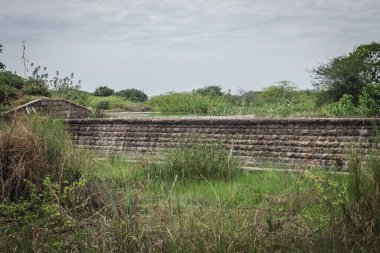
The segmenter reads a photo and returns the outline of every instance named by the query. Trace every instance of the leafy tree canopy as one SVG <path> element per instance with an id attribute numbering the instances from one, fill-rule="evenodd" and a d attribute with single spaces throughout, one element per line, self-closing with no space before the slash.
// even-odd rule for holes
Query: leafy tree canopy
<path id="1" fill-rule="evenodd" d="M 275 85 L 272 85 L 266 88 L 261 92 L 258 94 L 259 100 L 263 102 L 268 103 L 276 102 L 294 98 L 297 93 L 298 89 L 297 86 L 293 83 L 289 81 L 281 81 Z"/>
<path id="2" fill-rule="evenodd" d="M 121 90 L 120 91 L 115 93 L 115 95 L 119 96 L 124 97 L 129 100 L 136 102 L 144 102 L 148 100 L 148 96 L 143 91 L 133 88 L 129 89 Z"/>
<path id="3" fill-rule="evenodd" d="M 331 59 L 327 64 L 323 64 L 313 69 L 312 72 L 315 80 L 314 85 L 317 90 L 321 92 L 320 99 L 321 103 L 338 101 L 344 94 L 352 95 L 354 101 L 356 104 L 363 88 L 366 84 L 379 83 L 380 81 L 380 44 L 373 42 L 369 44 L 361 45 L 352 52 L 347 55 L 345 55 Z"/>
<path id="4" fill-rule="evenodd" d="M 194 92 L 202 95 L 217 96 L 223 96 L 224 94 L 221 87 L 219 86 L 206 86 L 206 87 L 195 90 L 194 91 Z"/>
<path id="5" fill-rule="evenodd" d="M 93 94 L 93 95 L 98 96 L 110 96 L 114 94 L 114 90 L 110 88 L 107 86 L 99 86 L 101 87 L 97 87 Z"/>

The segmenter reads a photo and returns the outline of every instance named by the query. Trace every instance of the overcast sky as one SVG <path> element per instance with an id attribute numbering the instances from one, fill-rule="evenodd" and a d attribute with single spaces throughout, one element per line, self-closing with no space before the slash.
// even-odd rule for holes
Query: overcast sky
<path id="1" fill-rule="evenodd" d="M 131 88 L 140 88 L 150 95 L 156 95 L 171 91 L 188 91 L 208 85 L 217 85 L 235 92 L 239 89 L 250 90 L 258 90 L 282 80 L 288 80 L 295 83 L 301 88 L 312 88 L 309 70 L 330 59 L 350 52 L 358 45 L 380 40 L 380 0 L 190 0 L 82 0 L 70 1 L 40 0 L 10 1 L 0 0 L 0 42 L 4 47 L 4 52 L 0 56 L 0 61 L 6 64 L 8 69 L 23 75 L 21 41 L 26 40 L 26 56 L 30 61 L 42 66 L 46 66 L 52 75 L 58 69 L 63 76 L 74 72 L 77 78 L 82 80 L 82 86 L 85 90 L 92 91 L 100 85 L 107 85 L 116 90 Z"/>

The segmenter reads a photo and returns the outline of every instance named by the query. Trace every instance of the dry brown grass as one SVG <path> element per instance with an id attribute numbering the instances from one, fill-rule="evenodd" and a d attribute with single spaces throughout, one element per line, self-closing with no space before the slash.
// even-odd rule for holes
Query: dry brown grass
<path id="1" fill-rule="evenodd" d="M 10 124 L 2 124 L 0 135 L 0 197 L 1 201 L 14 200 L 25 195 L 27 191 L 25 185 L 26 180 L 41 188 L 43 179 L 48 176 L 56 180 L 61 181 L 68 176 L 73 176 L 78 173 L 67 173 L 64 170 L 66 158 L 72 153 L 72 144 L 67 137 L 64 124 L 56 120 L 50 118 L 36 117 L 15 117 Z"/>

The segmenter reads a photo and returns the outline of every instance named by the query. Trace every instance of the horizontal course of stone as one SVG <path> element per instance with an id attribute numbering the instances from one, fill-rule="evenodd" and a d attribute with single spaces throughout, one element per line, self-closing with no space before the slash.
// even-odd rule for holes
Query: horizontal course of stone
<path id="1" fill-rule="evenodd" d="M 80 105 L 74 103 L 70 101 L 62 99 L 55 99 L 43 98 L 37 99 L 32 101 L 28 103 L 15 108 L 8 113 L 18 113 L 20 112 L 29 114 L 38 112 L 43 113 L 48 113 L 63 118 L 85 118 L 89 116 L 90 110 Z"/>
<path id="2" fill-rule="evenodd" d="M 249 166 L 256 166 L 258 162 L 269 161 L 290 164 L 301 164 L 309 166 L 340 166 L 344 167 L 347 163 L 345 156 L 347 149 L 351 147 L 359 148 L 364 152 L 374 144 L 376 137 L 375 130 L 380 123 L 380 119 L 278 119 L 240 118 L 216 118 L 208 117 L 206 118 L 183 118 L 176 119 L 172 118 L 108 119 L 70 119 L 66 121 L 73 136 L 75 143 L 81 147 L 106 152 L 126 154 L 136 153 L 145 153 L 154 154 L 166 151 L 179 144 L 186 144 L 200 138 L 210 142 L 214 141 L 225 144 L 227 150 L 231 150 L 233 155 L 241 159 Z"/>

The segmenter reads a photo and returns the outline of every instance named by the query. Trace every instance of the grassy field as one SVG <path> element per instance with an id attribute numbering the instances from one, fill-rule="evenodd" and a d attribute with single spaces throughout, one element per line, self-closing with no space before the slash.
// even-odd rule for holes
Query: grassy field
<path id="1" fill-rule="evenodd" d="M 378 252 L 380 245 L 380 169 L 379 150 L 372 150 L 366 158 L 354 151 L 349 156 L 349 176 L 329 174 L 319 170 L 306 170 L 302 173 L 268 172 L 249 173 L 241 170 L 239 163 L 218 145 L 204 146 L 201 142 L 193 146 L 174 149 L 165 156 L 162 163 L 156 163 L 148 156 L 136 162 L 129 162 L 117 156 L 109 156 L 105 159 L 98 159 L 88 151 L 76 149 L 65 134 L 65 126 L 58 121 L 47 118 L 29 117 L 1 125 L 0 138 L 0 252 L 254 252 Z"/>

